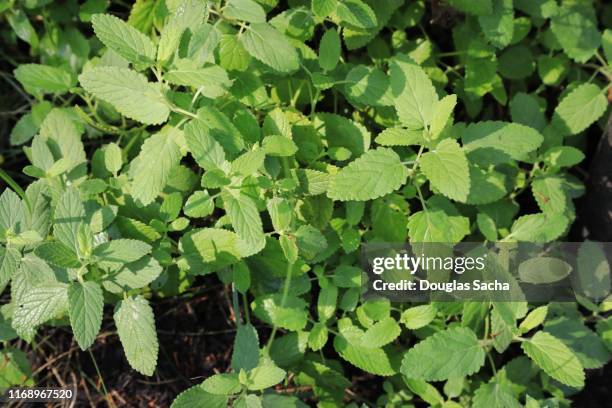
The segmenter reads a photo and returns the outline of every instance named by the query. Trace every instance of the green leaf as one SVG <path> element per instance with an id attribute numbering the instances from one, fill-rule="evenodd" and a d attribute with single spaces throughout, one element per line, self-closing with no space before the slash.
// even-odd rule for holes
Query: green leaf
<path id="1" fill-rule="evenodd" d="M 388 96 L 389 84 L 389 79 L 381 69 L 373 68 L 363 65 L 358 65 L 349 71 L 345 80 L 345 87 L 347 96 L 352 104 L 360 107 L 366 105 L 379 106 L 392 104 Z"/>
<path id="2" fill-rule="evenodd" d="M 73 250 L 60 242 L 46 242 L 36 248 L 35 252 L 37 256 L 56 266 L 70 268 L 78 268 L 81 266 L 81 262 Z"/>
<path id="3" fill-rule="evenodd" d="M 563 213 L 568 210 L 569 202 L 569 198 L 565 190 L 565 181 L 563 178 L 555 176 L 549 176 L 535 179 L 532 183 L 532 191 L 535 199 L 542 212 L 547 213 Z"/>
<path id="4" fill-rule="evenodd" d="M 545 332 L 549 333 L 560 340 L 572 350 L 577 356 L 582 366 L 586 369 L 590 369 L 601 368 L 610 361 L 612 355 L 606 347 L 605 343 L 590 329 L 581 322 L 567 317 L 559 317 L 554 320 L 547 322 L 544 329 Z"/>
<path id="5" fill-rule="evenodd" d="M 183 235 L 180 240 L 180 247 L 184 262 L 186 263 L 185 267 L 190 269 L 192 273 L 201 274 L 206 274 L 231 265 L 235 263 L 246 254 L 236 233 L 227 230 L 212 228 L 202 228 L 193 230 Z"/>
<path id="6" fill-rule="evenodd" d="M 77 84 L 74 78 L 70 73 L 61 68 L 46 65 L 36 64 L 20 64 L 14 71 L 15 78 L 20 82 L 26 91 L 34 95 L 41 93 L 64 93 Z"/>
<path id="7" fill-rule="evenodd" d="M 91 19 L 94 31 L 97 37 L 108 47 L 124 58 L 133 63 L 140 64 L 151 64 L 155 60 L 156 48 L 150 39 L 142 33 L 117 17 L 107 14 L 95 14 Z"/>
<path id="8" fill-rule="evenodd" d="M 115 239 L 108 242 L 103 243 L 94 248 L 93 255 L 95 256 L 102 262 L 106 264 L 124 264 L 136 261 L 143 257 L 151 251 L 151 246 L 144 242 L 138 240 L 128 239 Z"/>
<path id="9" fill-rule="evenodd" d="M 463 146 L 469 157 L 473 155 L 477 155 L 488 156 L 495 155 L 494 162 L 503 162 L 511 159 L 524 161 L 528 158 L 528 154 L 538 148 L 543 143 L 543 136 L 535 129 L 519 124 L 494 121 L 487 121 L 470 124 L 463 132 L 461 136 L 464 144 Z"/>
<path id="10" fill-rule="evenodd" d="M 265 362 L 257 367 L 251 370 L 248 375 L 247 389 L 254 391 L 261 390 L 274 386 L 283 380 L 287 373 L 269 360 L 265 360 Z"/>
<path id="11" fill-rule="evenodd" d="M 377 322 L 371 327 L 367 329 L 361 341 L 363 346 L 369 348 L 376 348 L 381 347 L 395 340 L 401 334 L 401 329 L 393 317 L 387 317 Z"/>
<path id="12" fill-rule="evenodd" d="M 351 327 L 335 337 L 333 344 L 335 350 L 342 358 L 357 367 L 369 373 L 381 376 L 390 376 L 396 374 L 396 360 L 392 354 L 393 353 L 381 348 L 366 348 L 356 339 L 363 335 L 362 331 L 355 327 Z"/>
<path id="13" fill-rule="evenodd" d="M 147 300 L 140 296 L 125 299 L 118 302 L 113 316 L 120 340 L 130 366 L 140 373 L 148 376 L 152 375 L 156 367 L 159 347 L 156 332 L 153 311 Z"/>
<path id="14" fill-rule="evenodd" d="M 197 0 L 183 0 L 177 6 L 162 30 L 157 50 L 157 61 L 168 62 L 175 53 L 178 47 L 184 32 L 190 28 L 190 34 L 202 25 L 207 15 L 207 4 Z"/>
<path id="15" fill-rule="evenodd" d="M 489 42 L 498 48 L 503 48 L 508 45 L 509 45 L 512 40 L 514 28 L 514 14 L 512 4 L 512 0 L 493 0 L 492 3 L 493 7 L 492 14 L 479 16 L 478 20 L 485 36 Z"/>
<path id="16" fill-rule="evenodd" d="M 104 302 L 102 291 L 99 285 L 94 282 L 72 282 L 68 288 L 69 315 L 73 333 L 81 349 L 85 350 L 93 343 L 101 327 Z"/>
<path id="17" fill-rule="evenodd" d="M 262 147 L 265 153 L 270 156 L 285 157 L 294 155 L 297 152 L 298 148 L 294 141 L 286 136 L 276 135 L 271 135 L 265 137 L 262 142 Z"/>
<path id="18" fill-rule="evenodd" d="M 532 310 L 524 319 L 519 326 L 519 330 L 521 333 L 525 333 L 533 329 L 543 323 L 547 315 L 548 311 L 548 306 L 541 306 Z"/>
<path id="19" fill-rule="evenodd" d="M 521 408 L 522 406 L 515 397 L 512 389 L 507 383 L 499 383 L 494 381 L 486 384 L 482 384 L 475 392 L 472 407 L 477 408 L 501 407 L 508 408 Z"/>
<path id="20" fill-rule="evenodd" d="M 79 228 L 85 218 L 85 211 L 78 190 L 71 188 L 62 193 L 55 209 L 53 231 L 54 237 L 72 251 L 78 254 L 78 234 Z"/>
<path id="21" fill-rule="evenodd" d="M 200 167 L 206 170 L 209 170 L 217 168 L 224 169 L 228 166 L 225 157 L 225 152 L 223 148 L 211 135 L 206 125 L 202 121 L 194 120 L 188 123 L 184 129 L 187 146 L 192 155 Z"/>
<path id="22" fill-rule="evenodd" d="M 0 196 L 0 239 L 6 239 L 7 231 L 13 234 L 17 234 L 25 229 L 25 209 L 18 195 L 13 191 L 7 188 Z"/>
<path id="23" fill-rule="evenodd" d="M 165 128 L 164 130 L 151 136 L 145 140 L 137 157 L 131 162 L 130 169 L 130 175 L 132 179 L 131 186 L 131 195 L 143 205 L 147 205 L 155 200 L 156 197 L 161 193 L 168 182 L 173 171 L 179 165 L 181 154 L 179 147 L 175 141 L 178 136 L 179 131 L 173 128 Z"/>
<path id="24" fill-rule="evenodd" d="M 317 313 L 319 317 L 319 322 L 324 322 L 331 318 L 334 314 L 336 309 L 338 293 L 338 288 L 334 285 L 330 283 L 327 283 L 327 286 L 321 288 L 317 301 Z"/>
<path id="25" fill-rule="evenodd" d="M 234 160 L 231 164 L 231 171 L 243 176 L 249 176 L 255 173 L 264 165 L 265 153 L 263 149 L 259 149 L 246 152 Z"/>
<path id="26" fill-rule="evenodd" d="M 467 159 L 464 152 L 455 140 L 451 139 L 445 139 L 437 145 L 435 149 L 428 152 L 422 155 L 419 161 L 419 166 L 430 181 L 433 187 L 449 198 L 462 202 L 466 202 L 470 188 L 470 174 Z"/>
<path id="27" fill-rule="evenodd" d="M 227 408 L 227 401 L 228 397 L 224 395 L 216 395 L 206 392 L 203 388 L 201 384 L 188 388 L 188 389 L 179 394 L 172 403 L 171 408 L 197 408 L 201 406 L 202 401 L 206 401 L 207 408 Z"/>
<path id="28" fill-rule="evenodd" d="M 567 277 L 572 270 L 571 265 L 564 261 L 556 258 L 543 256 L 538 256 L 526 260 L 521 263 L 518 268 L 519 277 L 524 282 L 538 284 L 552 283 L 558 281 Z"/>
<path id="29" fill-rule="evenodd" d="M 581 150 L 571 146 L 557 146 L 549 149 L 543 154 L 543 160 L 548 166 L 561 168 L 564 167 L 572 167 L 584 160 L 585 156 Z"/>
<path id="30" fill-rule="evenodd" d="M 517 123 L 532 127 L 540 132 L 543 131 L 547 123 L 544 113 L 544 109 L 540 105 L 536 97 L 532 95 L 520 92 L 513 97 L 510 103 L 510 108 L 512 120 Z"/>
<path id="31" fill-rule="evenodd" d="M 114 293 L 119 293 L 130 290 L 143 288 L 155 280 L 162 273 L 162 268 L 157 261 L 151 256 L 146 255 L 137 261 L 125 265 L 120 269 L 112 274 L 108 279 L 102 282 L 105 289 Z"/>
<path id="32" fill-rule="evenodd" d="M 282 300 L 282 296 L 278 294 L 259 296 L 253 303 L 252 308 L 256 316 L 260 319 L 268 323 L 290 330 L 294 331 L 303 329 L 307 323 L 307 319 L 306 302 L 297 296 L 288 296 L 283 305 Z"/>
<path id="33" fill-rule="evenodd" d="M 120 113 L 127 117 L 146 124 L 160 124 L 166 121 L 171 112 L 159 85 L 150 83 L 145 76 L 127 68 L 109 67 L 97 67 L 85 71 L 78 77 L 83 88 L 98 98 L 113 105 Z"/>
<path id="34" fill-rule="evenodd" d="M 601 40 L 601 36 L 597 28 L 597 21 L 594 10 L 590 4 L 581 4 L 569 2 L 564 2 L 556 13 L 551 18 L 551 29 L 554 35 L 566 54 L 575 61 L 581 63 L 585 62 L 591 58 L 599 47 Z"/>
<path id="35" fill-rule="evenodd" d="M 206 379 L 201 385 L 202 389 L 212 394 L 221 395 L 229 395 L 237 393 L 241 390 L 241 385 L 237 373 L 223 373 L 219 374 L 216 374 Z"/>
<path id="36" fill-rule="evenodd" d="M 426 326 L 433 321 L 437 313 L 437 309 L 432 305 L 422 305 L 418 306 L 412 307 L 403 311 L 401 317 L 401 321 L 408 329 L 415 330 Z"/>
<path id="37" fill-rule="evenodd" d="M 232 80 L 230 80 L 226 71 L 221 67 L 217 65 L 210 65 L 202 67 L 193 67 L 185 64 L 179 68 L 169 70 L 164 77 L 168 82 L 173 84 L 192 87 L 197 89 L 203 95 L 209 98 L 217 98 L 222 96 L 228 91 L 232 84 Z"/>
<path id="38" fill-rule="evenodd" d="M 584 370 L 577 356 L 561 341 L 547 332 L 539 331 L 531 339 L 524 341 L 521 345 L 524 352 L 545 372 L 554 379 L 566 385 L 576 388 L 582 388 L 584 385 Z"/>
<path id="39" fill-rule="evenodd" d="M 228 1 L 223 9 L 223 16 L 230 19 L 242 20 L 247 22 L 258 23 L 266 23 L 266 14 L 263 8 L 256 2 L 252 0 L 228 0 Z"/>
<path id="40" fill-rule="evenodd" d="M 205 217 L 213 212 L 215 206 L 214 201 L 207 191 L 195 191 L 187 200 L 184 207 L 184 212 L 188 217 L 197 218 Z"/>
<path id="41" fill-rule="evenodd" d="M 369 5 L 360 0 L 339 0 L 337 5 L 336 12 L 340 25 L 346 25 L 351 27 L 365 29 L 377 27 L 377 22 L 376 15 Z"/>
<path id="42" fill-rule="evenodd" d="M 231 368 L 237 372 L 243 369 L 248 371 L 256 367 L 259 362 L 259 341 L 257 331 L 251 324 L 247 323 L 248 324 L 238 326 L 233 349 L 231 361 Z"/>
<path id="43" fill-rule="evenodd" d="M 104 147 L 104 156 L 105 166 L 107 170 L 115 175 L 118 173 L 121 168 L 123 163 L 122 158 L 122 152 L 120 147 L 115 143 L 110 143 Z"/>
<path id="44" fill-rule="evenodd" d="M 603 248 L 600 243 L 589 241 L 585 241 L 580 246 L 578 252 L 577 265 L 578 269 L 577 278 L 574 282 L 575 290 L 580 294 L 598 300 L 605 298 L 610 293 L 611 283 L 611 268 Z"/>
<path id="45" fill-rule="evenodd" d="M 66 312 L 68 304 L 66 285 L 62 283 L 45 283 L 45 285 L 33 287 L 25 292 L 16 305 L 12 319 L 12 326 L 19 335 L 29 341 L 32 339 L 35 333 L 36 327 Z"/>
<path id="46" fill-rule="evenodd" d="M 530 214 L 519 217 L 512 225 L 511 232 L 504 240 L 511 238 L 517 241 L 534 242 L 550 242 L 561 236 L 568 226 L 568 220 L 564 215 L 558 214 L 549 214 L 540 213 L 536 214 Z"/>
<path id="47" fill-rule="evenodd" d="M 299 68 L 299 58 L 295 48 L 291 44 L 286 37 L 270 25 L 266 23 L 252 23 L 247 30 L 240 38 L 241 43 L 250 55 L 279 72 L 286 73 L 294 71 Z"/>
<path id="48" fill-rule="evenodd" d="M 433 114 L 438 101 L 438 97 L 431 81 L 422 68 L 409 58 L 400 54 L 391 61 L 390 68 L 390 82 L 391 90 L 394 100 L 394 106 L 400 121 L 403 125 L 410 129 L 422 129 L 427 127 L 431 123 Z"/>
<path id="49" fill-rule="evenodd" d="M 329 71 L 333 70 L 338 63 L 341 55 L 341 45 L 340 38 L 337 31 L 333 28 L 326 30 L 321 39 L 319 45 L 319 64 L 322 69 Z"/>
<path id="50" fill-rule="evenodd" d="M 492 0 L 449 0 L 449 4 L 455 8 L 461 11 L 475 15 L 489 15 L 493 13 L 493 7 Z"/>
<path id="51" fill-rule="evenodd" d="M 312 10 L 315 15 L 321 18 L 325 18 L 336 11 L 338 0 L 312 0 L 311 5 Z"/>
<path id="52" fill-rule="evenodd" d="M 469 220 L 467 217 L 450 215 L 441 210 L 435 209 L 417 212 L 410 216 L 408 223 L 410 241 L 419 242 L 459 242 L 470 233 Z"/>
<path id="53" fill-rule="evenodd" d="M 399 157 L 393 150 L 386 148 L 380 148 L 368 151 L 347 166 L 343 168 L 332 178 L 327 195 L 334 200 L 347 201 L 366 201 L 385 195 L 399 188 L 406 181 L 407 171 Z"/>
<path id="54" fill-rule="evenodd" d="M 553 124 L 566 135 L 573 135 L 581 132 L 597 120 L 604 113 L 607 108 L 608 104 L 607 100 L 602 91 L 599 87 L 593 84 L 586 83 L 577 87 L 563 98 L 555 110 L 553 118 Z"/>
<path id="55" fill-rule="evenodd" d="M 228 71 L 236 70 L 234 71 L 246 71 L 251 61 L 250 53 L 246 49 L 242 41 L 240 41 L 236 35 L 226 34 L 221 36 L 219 50 L 219 64 Z"/>
<path id="56" fill-rule="evenodd" d="M 457 96 L 453 94 L 444 97 L 438 101 L 432 115 L 429 133 L 430 138 L 434 140 L 438 138 L 451 118 L 455 106 L 457 101 Z"/>
<path id="57" fill-rule="evenodd" d="M 249 197 L 243 193 L 224 192 L 222 196 L 225 206 L 226 213 L 229 217 L 233 227 L 238 236 L 251 245 L 261 249 L 265 244 L 265 238 L 261 218 L 255 202 Z"/>
<path id="58" fill-rule="evenodd" d="M 423 379 L 427 381 L 440 381 L 450 378 L 469 375 L 478 371 L 484 363 L 485 353 L 483 347 L 479 344 L 478 339 L 472 330 L 462 327 L 457 327 L 438 332 L 421 341 L 409 350 L 404 356 L 400 373 L 409 378 Z"/>
<path id="59" fill-rule="evenodd" d="M 402 378 L 410 390 L 421 398 L 426 402 L 432 406 L 443 405 L 444 401 L 443 397 L 437 389 L 432 385 L 422 380 L 407 378 Z"/>
<path id="60" fill-rule="evenodd" d="M 12 248 L 5 248 L 4 246 L 0 246 L 0 293 L 4 290 L 6 286 L 18 269 L 21 257 L 20 251 Z"/>

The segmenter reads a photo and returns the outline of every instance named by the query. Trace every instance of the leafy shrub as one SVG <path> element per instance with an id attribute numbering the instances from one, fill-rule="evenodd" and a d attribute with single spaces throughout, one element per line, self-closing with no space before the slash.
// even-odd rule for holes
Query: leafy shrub
<path id="1" fill-rule="evenodd" d="M 610 302 L 558 304 L 439 303 L 395 306 L 384 300 L 360 301 L 359 246 L 364 242 L 554 241 L 566 236 L 575 217 L 574 200 L 585 192 L 582 181 L 569 171 L 583 160 L 584 131 L 605 115 L 612 57 L 612 31 L 597 28 L 611 25 L 612 7 L 587 1 L 453 0 L 445 2 L 352 0 L 291 0 L 286 8 L 273 0 L 183 1 L 137 0 L 126 21 L 111 14 L 122 7 L 90 0 L 81 5 L 44 1 L 2 2 L 5 41 L 25 40 L 39 62 L 18 64 L 13 75 L 32 99 L 31 109 L 14 125 L 9 142 L 22 148 L 30 163 L 22 171 L 33 180 L 24 190 L 5 172 L 0 173 L 9 186 L 0 197 L 0 292 L 10 285 L 10 303 L 1 307 L 2 340 L 33 339 L 39 327 L 50 322 L 70 324 L 79 347 L 87 350 L 99 332 L 105 304 L 114 306 L 113 318 L 129 364 L 140 373 L 153 375 L 159 349 L 151 303 L 157 295 L 175 295 L 185 290 L 199 275 L 213 274 L 232 287 L 238 318 L 230 372 L 215 375 L 179 395 L 173 406 L 227 405 L 270 406 L 300 402 L 293 397 L 258 392 L 284 382 L 312 388 L 311 396 L 323 406 L 341 406 L 349 381 L 345 370 L 358 370 L 385 378 L 378 405 L 399 406 L 416 398 L 437 406 L 537 406 L 562 403 L 585 384 L 585 370 L 601 367 L 610 360 Z M 258 333 L 251 322 L 254 318 L 272 328 Z M 36 15 L 44 19 L 46 31 L 37 31 Z"/>

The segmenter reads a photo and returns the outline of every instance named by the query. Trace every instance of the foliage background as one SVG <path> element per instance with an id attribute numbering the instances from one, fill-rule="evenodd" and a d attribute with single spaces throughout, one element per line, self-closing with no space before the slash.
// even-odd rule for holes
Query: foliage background
<path id="1" fill-rule="evenodd" d="M 206 43 L 215 35 L 193 26 L 191 49 L 176 17 L 179 1 L 85 1 L 0 1 L 2 46 L 2 168 L 5 180 L 25 188 L 38 178 L 51 189 L 50 206 L 57 213 L 68 180 L 80 188 L 80 195 L 103 206 L 116 205 L 123 223 L 114 219 L 102 228 L 113 238 L 141 239 L 152 245 L 143 252 L 164 267 L 159 279 L 126 290 L 131 299 L 149 299 L 155 316 L 157 365 L 137 350 L 129 356 L 130 340 L 117 338 L 113 306 L 121 297 L 104 285 L 106 307 L 96 341 L 83 353 L 72 336 L 70 311 L 19 327 L 13 321 L 14 295 L 2 291 L 3 350 L 5 377 L 48 385 L 78 384 L 83 400 L 93 404 L 167 405 L 186 388 L 238 367 L 233 348 L 237 323 L 249 313 L 263 349 L 261 364 L 267 353 L 288 375 L 270 383 L 264 405 L 275 406 L 273 392 L 324 406 L 358 403 L 395 406 L 568 405 L 573 398 L 585 405 L 606 401 L 610 339 L 609 301 L 547 305 L 547 319 L 523 324 L 539 304 L 513 313 L 503 330 L 517 331 L 522 323 L 528 334 L 570 332 L 585 340 L 562 339 L 587 376 L 582 393 L 565 385 L 537 356 L 530 363 L 518 343 L 502 346 L 489 329 L 503 314 L 499 305 L 439 306 L 422 309 L 356 302 L 352 268 L 359 242 L 381 240 L 584 240 L 583 228 L 593 221 L 573 201 L 583 194 L 607 117 L 612 47 L 612 6 L 601 1 L 505 0 L 399 1 L 251 1 L 210 2 L 208 20 L 218 31 L 217 43 Z M 413 375 L 420 362 L 402 355 L 437 332 L 470 339 L 473 334 L 483 341 L 492 361 L 453 373 Z M 185 250 L 189 231 L 204 227 L 224 228 L 256 243 L 266 233 L 265 251 L 229 270 L 208 266 Z M 61 152 L 45 169 L 34 155 L 36 135 L 60 142 L 72 131 L 82 143 L 82 154 Z M 127 89 L 140 80 L 123 71 L 128 65 L 152 82 L 164 78 L 164 102 L 148 86 L 125 93 L 105 90 L 91 70 L 96 66 Z M 230 181 L 226 163 L 249 151 L 242 168 L 265 152 L 266 163 Z M 43 242 L 17 243 L 3 235 L 4 247 L 15 247 L 22 255 L 63 240 L 55 230 Z M 153 51 L 113 19 L 94 21 L 99 13 L 111 13 L 152 39 Z M 495 163 L 474 154 L 469 143 L 502 148 L 492 154 L 512 156 Z M 252 210 L 243 197 L 253 197 L 261 232 L 236 215 Z M 239 193 L 233 200 L 226 194 L 212 206 L 207 196 L 237 182 Z M 322 196 L 308 189 L 319 172 L 332 180 Z M 33 251 L 44 261 L 71 269 L 56 259 L 57 246 Z M 237 403 L 257 404 L 259 391 L 244 384 Z M 443 363 L 454 356 L 439 345 L 421 352 Z M 364 169 L 376 169 L 375 176 L 343 169 L 362 155 Z M 174 172 L 155 178 L 170 156 L 182 161 Z M 90 265 L 85 281 L 105 285 L 96 271 L 112 266 Z M 378 334 L 380 347 L 365 348 L 358 338 Z M 182 400 L 209 398 L 205 388 L 195 387 Z M 252 337 L 234 349 L 253 355 Z M 303 267 L 288 285 L 287 270 L 295 263 Z M 52 71 L 23 68 L 28 62 L 58 68 Z M 578 372 L 569 372 L 564 383 L 580 384 Z M 405 88 L 404 74 L 416 88 L 394 92 L 393 87 Z M 53 107 L 67 107 L 55 116 L 44 125 Z M 480 139 L 492 134 L 501 135 L 490 145 Z M 177 146 L 148 143 L 173 138 Z M 109 189 L 101 192 L 93 180 L 104 180 Z M 287 283 L 290 308 L 281 292 Z M 25 340 L 7 334 L 15 328 Z M 28 334 L 45 323 L 35 338 Z M 185 2 L 196 9 L 204 2 Z M 200 187 L 199 176 L 210 174 Z"/>

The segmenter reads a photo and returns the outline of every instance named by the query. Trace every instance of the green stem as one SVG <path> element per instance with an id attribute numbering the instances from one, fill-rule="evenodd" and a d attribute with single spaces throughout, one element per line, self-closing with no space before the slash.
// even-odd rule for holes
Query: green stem
<path id="1" fill-rule="evenodd" d="M 292 273 L 293 263 L 288 262 L 287 267 L 287 275 L 286 275 L 282 294 L 281 301 L 280 309 L 284 308 L 288 295 L 291 282 L 291 277 Z M 271 346 L 275 337 L 278 328 L 276 324 L 274 324 L 270 337 L 266 346 L 266 352 L 269 352 Z"/>
<path id="2" fill-rule="evenodd" d="M 198 117 L 197 115 L 193 113 L 178 107 L 175 106 L 171 109 L 175 112 L 180 113 L 184 115 L 192 118 L 197 119 Z"/>

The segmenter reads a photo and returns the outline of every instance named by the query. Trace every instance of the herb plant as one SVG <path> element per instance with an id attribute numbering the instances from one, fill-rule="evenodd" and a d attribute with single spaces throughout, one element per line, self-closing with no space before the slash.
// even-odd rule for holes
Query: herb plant
<path id="1" fill-rule="evenodd" d="M 585 159 L 585 131 L 606 120 L 612 63 L 612 22 L 612 5 L 584 0 L 453 0 L 432 2 L 393 0 L 217 0 L 139 0 L 127 11 L 123 2 L 66 2 L 0 0 L 3 42 L 28 44 L 32 62 L 14 61 L 14 78 L 28 95 L 29 110 L 16 121 L 10 134 L 11 151 L 25 155 L 30 165 L 0 172 L 7 186 L 0 198 L 0 290 L 11 295 L 0 316 L 2 356 L 20 371 L 24 357 L 7 344 L 17 338 L 32 342 L 41 325 L 68 324 L 83 351 L 95 342 L 107 304 L 130 366 L 146 376 L 155 372 L 159 346 L 151 304 L 159 296 L 179 295 L 202 275 L 214 274 L 232 289 L 237 328 L 230 368 L 179 394 L 172 406 L 303 406 L 303 401 L 315 401 L 322 407 L 340 406 L 355 398 L 343 391 L 351 386 L 350 373 L 362 372 L 381 379 L 382 391 L 373 405 L 407 407 L 422 401 L 433 406 L 514 407 L 565 406 L 585 384 L 585 371 L 605 366 L 612 351 L 609 288 L 604 283 L 599 303 L 465 303 L 393 304 L 385 300 L 360 301 L 359 245 L 370 242 L 552 241 L 566 238 L 575 217 L 574 200 L 584 193 L 583 181 L 571 170 Z M 309 390 L 305 394 L 277 392 L 292 385 Z"/>

